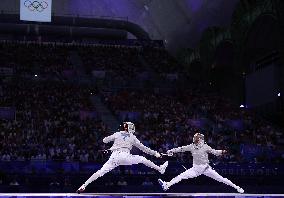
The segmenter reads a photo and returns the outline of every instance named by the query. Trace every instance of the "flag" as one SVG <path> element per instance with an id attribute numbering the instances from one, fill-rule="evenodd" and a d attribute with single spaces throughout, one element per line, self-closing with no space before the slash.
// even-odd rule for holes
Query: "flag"
<path id="1" fill-rule="evenodd" d="M 51 22 L 51 16 L 52 0 L 20 0 L 20 20 L 27 21 L 47 22 Z"/>

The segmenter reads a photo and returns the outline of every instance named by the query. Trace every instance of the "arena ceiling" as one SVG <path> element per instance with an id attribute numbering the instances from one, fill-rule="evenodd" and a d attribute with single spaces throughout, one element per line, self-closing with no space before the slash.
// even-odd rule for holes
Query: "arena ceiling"
<path id="1" fill-rule="evenodd" d="M 164 40 L 168 48 L 172 49 L 176 49 L 180 47 L 186 47 L 195 48 L 199 41 L 203 30 L 210 26 L 226 26 L 230 25 L 231 17 L 236 4 L 240 0 L 53 0 L 53 11 L 54 15 L 62 16 L 63 15 L 78 15 L 86 17 L 121 17 L 130 21 L 138 24 L 147 31 L 152 39 Z M 1 11 L 15 12 L 16 14 L 19 10 L 19 0 L 1 0 L 0 5 Z"/>

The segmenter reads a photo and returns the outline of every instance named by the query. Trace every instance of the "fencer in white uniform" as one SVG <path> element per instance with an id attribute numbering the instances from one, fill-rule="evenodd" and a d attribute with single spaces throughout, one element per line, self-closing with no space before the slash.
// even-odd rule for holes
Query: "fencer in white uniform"
<path id="1" fill-rule="evenodd" d="M 160 179 L 158 181 L 159 183 L 162 187 L 164 191 L 168 190 L 170 186 L 171 186 L 179 182 L 184 179 L 187 179 L 197 177 L 203 174 L 204 175 L 230 186 L 236 189 L 239 193 L 243 193 L 245 191 L 240 187 L 238 186 L 233 183 L 228 179 L 223 177 L 216 172 L 209 164 L 208 155 L 210 153 L 219 156 L 226 153 L 226 151 L 224 150 L 217 150 L 213 149 L 205 143 L 204 142 L 204 135 L 199 133 L 196 133 L 193 138 L 193 143 L 189 145 L 176 148 L 167 151 L 167 153 L 170 157 L 174 154 L 172 153 L 184 152 L 188 151 L 191 152 L 193 159 L 193 167 L 187 170 L 174 178 L 170 181 L 166 182 Z"/>
<path id="2" fill-rule="evenodd" d="M 114 134 L 104 138 L 103 141 L 105 143 L 114 142 L 112 147 L 109 149 L 112 153 L 109 159 L 103 166 L 103 167 L 92 175 L 77 191 L 79 193 L 84 191 L 87 185 L 88 185 L 92 182 L 105 174 L 109 172 L 118 166 L 123 165 L 130 165 L 142 163 L 143 164 L 158 171 L 163 175 L 168 165 L 168 161 L 159 166 L 155 164 L 151 161 L 142 156 L 129 154 L 133 146 L 137 147 L 144 152 L 148 154 L 153 155 L 158 158 L 162 157 L 159 152 L 152 150 L 141 143 L 133 133 L 135 132 L 135 125 L 130 122 L 124 122 L 122 127 L 124 128 L 120 131 L 115 133 Z"/>

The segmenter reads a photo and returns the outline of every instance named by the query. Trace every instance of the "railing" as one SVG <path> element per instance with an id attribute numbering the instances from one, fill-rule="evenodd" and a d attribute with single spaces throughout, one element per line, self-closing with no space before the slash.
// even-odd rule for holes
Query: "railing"
<path id="1" fill-rule="evenodd" d="M 140 48 L 145 45 L 154 47 L 155 48 L 164 48 L 164 46 L 161 40 L 140 40 L 134 39 L 114 40 L 110 40 L 96 39 L 85 41 L 77 41 L 71 38 L 63 39 L 65 40 L 59 39 L 55 39 L 51 37 L 49 38 L 48 36 L 43 38 L 42 37 L 41 41 L 38 41 L 38 37 L 36 37 L 24 40 L 24 39 L 1 39 L 0 37 L 0 43 L 7 43 L 28 44 L 37 44 L 48 45 L 53 44 L 59 46 L 76 46 L 80 47 L 93 46 L 116 46 L 132 48 Z"/>
<path id="2" fill-rule="evenodd" d="M 120 20 L 127 21 L 129 20 L 128 17 L 114 16 L 106 16 L 108 15 L 104 16 L 96 15 L 78 14 L 61 14 L 54 12 L 52 12 L 52 16 L 68 17 L 81 18 L 92 18 L 103 19 Z M 0 10 L 0 14 L 19 14 L 20 12 L 20 10 Z"/>

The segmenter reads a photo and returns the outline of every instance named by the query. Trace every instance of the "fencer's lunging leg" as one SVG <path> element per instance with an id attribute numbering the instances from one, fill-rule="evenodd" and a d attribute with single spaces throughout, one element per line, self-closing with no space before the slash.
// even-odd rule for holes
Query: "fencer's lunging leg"
<path id="1" fill-rule="evenodd" d="M 173 178 L 170 182 L 166 182 L 166 185 L 168 188 L 173 185 L 179 182 L 184 179 L 187 179 L 196 177 L 200 175 L 196 169 L 196 168 L 193 167 L 189 169 L 177 176 Z"/>
<path id="2" fill-rule="evenodd" d="M 136 155 L 131 155 L 131 163 L 133 164 L 137 164 L 141 163 L 147 166 L 148 167 L 152 168 L 158 171 L 162 170 L 161 169 L 160 166 L 157 165 L 151 161 L 142 156 Z"/>
<path id="3" fill-rule="evenodd" d="M 221 182 L 232 187 L 236 189 L 240 188 L 229 180 L 230 179 L 225 178 L 218 174 L 215 170 L 210 167 L 203 173 L 206 177 L 207 176 L 219 182 Z"/>
<path id="4" fill-rule="evenodd" d="M 90 183 L 94 181 L 100 177 L 101 177 L 105 174 L 109 172 L 115 168 L 116 167 L 118 166 L 116 165 L 115 164 L 110 162 L 111 161 L 109 161 L 105 163 L 101 169 L 96 172 L 84 183 L 85 185 L 86 186 L 90 184 Z"/>

